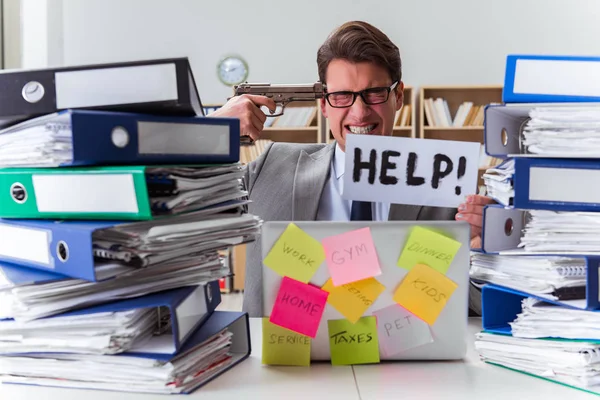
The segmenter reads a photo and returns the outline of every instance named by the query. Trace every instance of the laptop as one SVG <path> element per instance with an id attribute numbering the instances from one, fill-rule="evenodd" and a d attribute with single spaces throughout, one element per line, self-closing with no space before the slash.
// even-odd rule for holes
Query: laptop
<path id="1" fill-rule="evenodd" d="M 465 221 L 359 221 L 346 222 L 326 221 L 293 221 L 296 226 L 318 241 L 328 237 L 364 228 L 369 228 L 380 264 L 381 274 L 373 277 L 386 288 L 361 315 L 370 317 L 374 312 L 396 304 L 393 298 L 395 292 L 404 277 L 408 274 L 408 270 L 397 265 L 398 259 L 413 228 L 420 227 L 438 232 L 459 242 L 460 246 L 444 275 L 457 285 L 446 304 L 432 324 L 428 324 L 432 341 L 389 355 L 382 349 L 383 341 L 379 340 L 380 360 L 454 360 L 463 358 L 467 350 L 468 301 L 470 252 L 470 227 Z M 262 238 L 263 316 L 269 317 L 273 309 L 283 277 L 265 264 L 265 259 L 276 242 L 291 222 L 285 221 L 271 221 L 264 224 L 262 230 Z M 328 320 L 345 319 L 344 315 L 327 302 L 324 309 L 315 337 L 311 339 L 311 361 L 326 361 L 331 360 Z M 308 283 L 321 288 L 331 278 L 326 260 L 318 268 Z"/>

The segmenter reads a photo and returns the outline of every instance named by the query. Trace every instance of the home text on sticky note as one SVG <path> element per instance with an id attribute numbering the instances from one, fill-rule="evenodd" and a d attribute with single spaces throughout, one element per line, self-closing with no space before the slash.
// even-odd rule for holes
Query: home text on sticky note
<path id="1" fill-rule="evenodd" d="M 322 289 L 329 292 L 328 303 L 330 304 L 352 323 L 355 323 L 374 302 L 385 289 L 383 285 L 374 278 L 368 278 L 366 279 L 349 283 L 334 287 L 331 278 L 326 282 Z"/>
<path id="2" fill-rule="evenodd" d="M 302 282 L 307 283 L 319 268 L 325 258 L 324 250 L 320 242 L 302 230 L 297 225 L 290 223 L 282 234 L 278 239 L 264 260 L 264 264 L 282 276 L 287 276 Z"/>
<path id="3" fill-rule="evenodd" d="M 433 342 L 429 325 L 396 303 L 372 313 L 377 319 L 378 335 L 381 349 L 384 355 L 389 357 L 409 349 Z"/>
<path id="4" fill-rule="evenodd" d="M 376 318 L 372 316 L 367 316 L 361 318 L 354 324 L 346 319 L 328 320 L 328 327 L 331 361 L 332 365 L 346 365 L 376 363 L 380 362 L 379 347 Z"/>
<path id="5" fill-rule="evenodd" d="M 416 264 L 426 264 L 438 271 L 445 274 L 451 264 L 454 257 L 461 246 L 461 243 L 440 233 L 416 225 L 412 230 L 398 260 L 397 265 L 410 271 Z"/>
<path id="6" fill-rule="evenodd" d="M 314 338 L 316 335 L 327 301 L 328 293 L 314 286 L 297 281 L 288 277 L 283 277 L 270 318 L 270 322 L 298 333 Z"/>
<path id="7" fill-rule="evenodd" d="M 270 365 L 310 366 L 310 361 L 311 339 L 307 336 L 296 333 L 287 329 L 271 323 L 268 318 L 262 318 L 262 325 L 263 340 L 262 345 L 262 363 Z"/>
<path id="8" fill-rule="evenodd" d="M 321 241 L 325 250 L 327 264 L 334 287 L 348 283 L 380 275 L 381 271 L 378 257 L 371 233 L 370 228 L 367 227 L 328 237 Z"/>

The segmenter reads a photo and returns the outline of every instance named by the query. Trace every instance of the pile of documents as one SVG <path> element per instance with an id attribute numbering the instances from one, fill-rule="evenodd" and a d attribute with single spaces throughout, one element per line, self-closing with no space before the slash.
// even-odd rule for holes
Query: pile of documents
<path id="1" fill-rule="evenodd" d="M 243 184 L 244 170 L 239 161 L 239 120 L 203 117 L 187 58 L 46 70 L 47 75 L 93 72 L 96 80 L 105 73 L 120 82 L 119 86 L 109 80 L 95 90 L 78 90 L 76 85 L 59 89 L 62 79 L 43 81 L 40 85 L 56 85 L 47 95 L 57 95 L 41 108 L 0 109 L 0 189 L 0 285 L 0 382 L 157 393 L 188 393 L 245 359 L 250 351 L 247 313 L 215 311 L 221 300 L 219 280 L 232 276 L 226 257 L 232 246 L 255 241 L 263 221 L 247 212 L 248 198 Z M 59 107 L 66 90 L 81 101 L 80 106 Z M 16 79 L 15 74 L 25 78 L 30 71 L 16 71 L 2 75 L 2 79 Z M 136 83 L 145 85 L 145 90 L 133 95 Z M 164 82 L 156 82 L 169 72 L 175 74 Z M 136 80 L 124 79 L 133 73 Z"/>

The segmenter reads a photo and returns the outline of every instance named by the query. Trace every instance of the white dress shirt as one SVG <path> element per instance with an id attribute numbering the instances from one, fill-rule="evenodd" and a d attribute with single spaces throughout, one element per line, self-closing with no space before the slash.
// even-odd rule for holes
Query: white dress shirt
<path id="1" fill-rule="evenodd" d="M 345 167 L 345 153 L 341 149 L 337 143 L 331 163 L 331 172 L 322 194 L 317 213 L 317 220 L 344 221 L 349 221 L 351 212 L 351 200 L 342 199 L 343 182 L 343 178 Z M 374 221 L 388 221 L 390 203 L 372 202 L 372 213 Z"/>

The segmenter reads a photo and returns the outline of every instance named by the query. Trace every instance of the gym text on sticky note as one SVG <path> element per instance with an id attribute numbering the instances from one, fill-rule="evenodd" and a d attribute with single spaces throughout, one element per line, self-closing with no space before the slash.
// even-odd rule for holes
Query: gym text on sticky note
<path id="1" fill-rule="evenodd" d="M 377 319 L 377 323 L 378 335 L 380 346 L 384 355 L 389 357 L 409 349 L 433 342 L 429 325 L 396 303 L 372 313 Z"/>
<path id="2" fill-rule="evenodd" d="M 433 325 L 458 285 L 443 274 L 423 264 L 416 264 L 408 273 L 398 287 L 393 297 L 394 301 L 429 324 Z"/>
<path id="3" fill-rule="evenodd" d="M 278 239 L 264 260 L 264 264 L 282 276 L 287 276 L 299 281 L 306 283 L 309 281 L 325 259 L 325 255 L 321 243 L 294 224 L 290 223 L 282 234 Z"/>
<path id="4" fill-rule="evenodd" d="M 367 227 L 328 237 L 321 241 L 325 250 L 327 264 L 333 284 L 336 287 L 344 284 L 380 275 L 381 271 L 375 246 L 371 234 L 370 228 Z"/>
<path id="5" fill-rule="evenodd" d="M 334 287 L 331 278 L 326 282 L 322 289 L 329 292 L 328 302 L 338 311 L 351 322 L 355 323 L 374 302 L 385 289 L 383 285 L 374 278 L 368 278 L 366 279 L 349 283 Z"/>
<path id="6" fill-rule="evenodd" d="M 445 274 L 451 264 L 454 257 L 461 246 L 461 243 L 440 233 L 416 225 L 411 232 L 396 265 L 409 270 L 416 264 L 425 264 L 444 274 Z"/>
<path id="7" fill-rule="evenodd" d="M 327 298 L 329 294 L 317 287 L 297 281 L 288 277 L 283 277 L 270 318 L 270 322 L 298 333 L 314 338 L 317 332 L 321 318 L 326 306 Z"/>
<path id="8" fill-rule="evenodd" d="M 331 361 L 332 365 L 346 365 L 376 363 L 380 362 L 379 347 L 376 318 L 372 316 L 367 316 L 361 318 L 354 324 L 346 319 L 328 320 L 328 327 Z"/>
<path id="9" fill-rule="evenodd" d="M 268 318 L 262 318 L 262 325 L 263 340 L 262 345 L 262 363 L 270 365 L 310 366 L 310 361 L 311 339 L 307 336 L 299 334 L 271 323 Z"/>

